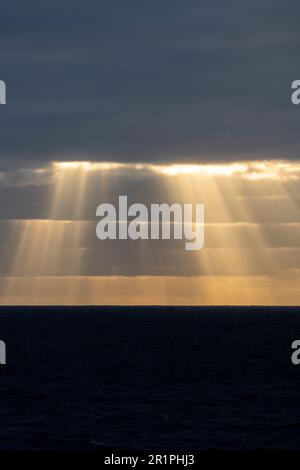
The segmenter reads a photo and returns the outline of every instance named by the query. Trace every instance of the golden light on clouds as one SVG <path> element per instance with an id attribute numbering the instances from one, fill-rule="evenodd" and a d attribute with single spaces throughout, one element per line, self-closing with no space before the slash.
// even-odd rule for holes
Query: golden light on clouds
<path id="1" fill-rule="evenodd" d="M 65 172 L 65 170 L 76 171 L 86 171 L 84 172 L 97 171 L 127 170 L 140 171 L 145 170 L 150 172 L 154 172 L 168 176 L 189 175 L 220 176 L 227 176 L 238 175 L 248 179 L 296 179 L 300 177 L 300 163 L 283 160 L 279 160 L 273 161 L 268 160 L 264 161 L 252 161 L 225 163 L 203 164 L 171 164 L 167 165 L 161 164 L 106 162 L 75 161 L 73 162 L 53 162 L 54 169 L 59 172 Z M 34 171 L 44 171 L 42 169 Z"/>
<path id="2" fill-rule="evenodd" d="M 3 184 L 24 187 L 40 186 L 49 207 L 42 218 L 11 221 L 13 234 L 8 252 L 9 270 L 0 277 L 1 304 L 186 304 L 190 305 L 237 304 L 299 304 L 300 256 L 300 162 L 284 161 L 253 161 L 206 164 L 158 164 L 78 161 L 70 162 L 54 162 L 51 166 L 16 175 L 2 174 Z M 182 245 L 169 241 L 164 243 L 136 242 L 132 248 L 115 240 L 112 246 L 96 239 L 96 208 L 99 203 L 108 202 L 126 192 L 133 202 L 205 203 L 206 224 L 205 249 L 188 254 Z M 151 193 L 154 184 L 157 191 Z"/>
<path id="3" fill-rule="evenodd" d="M 239 173 L 239 174 L 247 171 L 247 164 L 241 163 L 234 163 L 230 164 L 221 164 L 191 165 L 177 164 L 152 166 L 153 169 L 159 173 L 170 176 L 185 175 L 193 175 L 222 176 L 229 176 L 233 174 Z"/>
<path id="4" fill-rule="evenodd" d="M 76 161 L 72 162 L 54 162 L 53 165 L 54 169 L 58 171 L 65 172 L 66 170 L 73 171 L 103 171 L 116 170 L 122 168 L 126 168 L 126 164 L 119 163 L 103 162 Z"/>

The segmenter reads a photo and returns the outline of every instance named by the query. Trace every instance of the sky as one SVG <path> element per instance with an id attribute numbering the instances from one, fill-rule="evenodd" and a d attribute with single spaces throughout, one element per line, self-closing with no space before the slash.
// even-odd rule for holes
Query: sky
<path id="1" fill-rule="evenodd" d="M 274 304 L 299 304 L 300 256 L 300 173 L 299 108 L 291 103 L 291 83 L 299 78 L 300 4 L 297 0 L 160 1 L 54 0 L 50 2 L 11 0 L 0 7 L 0 78 L 7 84 L 7 104 L 0 109 L 0 304 Z M 205 248 L 198 252 L 186 252 L 182 241 L 98 241 L 95 233 L 97 205 L 104 202 L 116 203 L 120 194 L 126 194 L 132 203 L 205 203 Z"/>

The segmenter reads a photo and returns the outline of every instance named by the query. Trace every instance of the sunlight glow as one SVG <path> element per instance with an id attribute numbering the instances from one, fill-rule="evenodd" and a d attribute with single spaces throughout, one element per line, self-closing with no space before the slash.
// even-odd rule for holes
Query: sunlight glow
<path id="1" fill-rule="evenodd" d="M 73 171 L 87 171 L 85 172 L 124 170 L 144 171 L 153 172 L 167 176 L 190 175 L 225 176 L 229 177 L 236 175 L 249 180 L 270 179 L 295 179 L 300 178 L 300 163 L 281 160 L 268 160 L 264 161 L 250 161 L 226 163 L 200 164 L 171 164 L 167 165 L 161 164 L 139 163 L 101 162 L 80 161 L 58 162 L 53 163 L 54 170 L 59 172 L 68 170 Z"/>
<path id="2" fill-rule="evenodd" d="M 226 164 L 212 164 L 194 165 L 174 164 L 166 166 L 153 166 L 154 170 L 163 174 L 170 176 L 198 174 L 214 175 L 218 176 L 219 175 L 229 176 L 235 173 L 241 173 L 247 171 L 247 164 L 240 163 Z"/>
<path id="3" fill-rule="evenodd" d="M 72 170 L 99 171 L 103 170 L 104 171 L 117 170 L 126 167 L 126 165 L 118 162 L 99 162 L 79 161 L 72 162 L 54 162 L 53 164 L 55 170 L 63 171 L 68 170 Z"/>
<path id="4" fill-rule="evenodd" d="M 78 161 L 54 162 L 47 167 L 14 174 L 3 173 L 0 181 L 7 185 L 33 185 L 47 188 L 47 210 L 42 219 L 13 220 L 11 224 L 9 272 L 0 279 L 1 303 L 32 303 L 40 304 L 55 303 L 82 304 L 87 303 L 141 304 L 154 303 L 173 304 L 294 303 L 299 302 L 300 255 L 299 242 L 299 204 L 300 162 L 283 161 L 245 161 L 229 163 L 199 164 L 158 164 Z M 116 243 L 113 248 L 97 243 L 95 232 L 95 208 L 100 203 L 127 192 L 133 198 L 165 202 L 192 203 L 204 203 L 206 223 L 205 248 L 191 256 L 175 244 L 153 245 L 138 243 L 133 247 L 134 263 L 123 257 L 129 247 Z M 149 193 L 149 184 L 143 184 L 147 180 L 156 184 L 156 194 Z M 133 268 L 133 276 L 125 274 Z M 115 252 L 121 256 L 112 259 Z"/>

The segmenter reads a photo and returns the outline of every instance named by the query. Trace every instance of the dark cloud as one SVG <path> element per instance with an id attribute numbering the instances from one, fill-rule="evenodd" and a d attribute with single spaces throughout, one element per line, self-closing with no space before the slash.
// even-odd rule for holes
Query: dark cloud
<path id="1" fill-rule="evenodd" d="M 0 28 L 1 78 L 8 83 L 8 106 L 0 108 L 0 143 L 2 167 L 25 166 L 30 162 L 53 159 L 72 160 L 165 161 L 200 161 L 272 158 L 299 158 L 300 148 L 298 125 L 300 109 L 292 105 L 290 99 L 290 83 L 299 77 L 299 56 L 300 36 L 299 27 L 300 5 L 298 0 L 237 0 L 200 1 L 156 0 L 150 1 L 54 0 L 50 2 L 12 0 L 1 7 Z"/>

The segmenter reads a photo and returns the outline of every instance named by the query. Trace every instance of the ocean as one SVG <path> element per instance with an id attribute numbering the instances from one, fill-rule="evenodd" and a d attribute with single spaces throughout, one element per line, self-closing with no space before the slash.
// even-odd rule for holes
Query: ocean
<path id="1" fill-rule="evenodd" d="M 291 363 L 291 343 L 300 337 L 300 308 L 272 307 L 2 307 L 0 311 L 0 339 L 6 342 L 8 364 L 0 366 L 0 450 L 15 450 L 110 450 L 122 449 L 151 450 L 156 449 L 213 450 L 297 450 L 300 446 L 300 367 Z"/>

